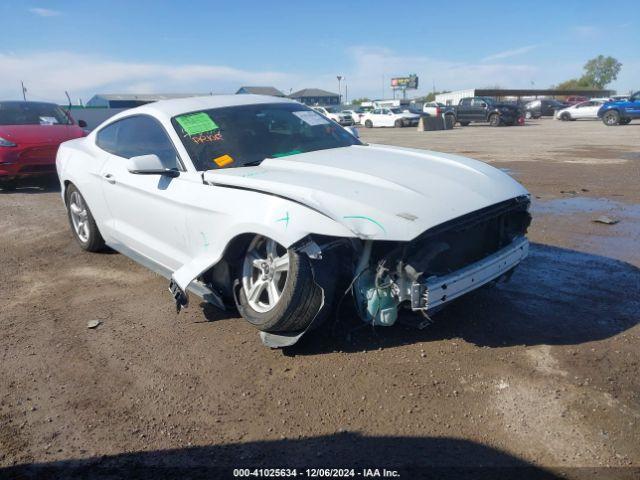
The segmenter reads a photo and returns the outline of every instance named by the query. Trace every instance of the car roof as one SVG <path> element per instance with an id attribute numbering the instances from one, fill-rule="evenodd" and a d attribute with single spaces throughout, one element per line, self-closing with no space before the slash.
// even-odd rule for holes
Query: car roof
<path id="1" fill-rule="evenodd" d="M 264 95 L 242 94 L 240 95 L 214 95 L 165 100 L 158 101 L 140 106 L 133 109 L 127 110 L 128 116 L 134 112 L 139 113 L 149 113 L 158 116 L 165 116 L 170 118 L 180 114 L 216 108 L 247 105 L 277 103 L 299 103 L 292 100 Z"/>

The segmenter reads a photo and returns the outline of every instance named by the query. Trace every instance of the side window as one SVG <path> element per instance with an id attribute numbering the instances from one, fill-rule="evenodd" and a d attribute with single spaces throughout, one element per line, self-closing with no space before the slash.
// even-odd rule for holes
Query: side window
<path id="1" fill-rule="evenodd" d="M 97 134 L 96 138 L 96 142 L 97 146 L 106 151 L 113 154 L 117 154 L 117 146 L 116 148 L 117 135 L 120 122 L 116 122 L 111 124 L 100 130 Z"/>
<path id="2" fill-rule="evenodd" d="M 465 98 L 460 101 L 460 105 L 463 106 L 467 107 L 471 105 L 471 99 L 469 98 Z"/>
<path id="3" fill-rule="evenodd" d="M 176 151 L 173 144 L 162 127 L 156 120 L 151 117 L 143 115 L 139 115 L 126 118 L 112 125 L 117 127 L 115 149 L 112 150 L 104 149 L 116 155 L 126 158 L 143 155 L 154 154 L 160 158 L 166 168 L 175 168 L 179 169 L 179 164 Z M 106 128 L 98 134 L 98 141 L 101 134 Z M 98 142 L 98 146 L 103 147 Z"/>

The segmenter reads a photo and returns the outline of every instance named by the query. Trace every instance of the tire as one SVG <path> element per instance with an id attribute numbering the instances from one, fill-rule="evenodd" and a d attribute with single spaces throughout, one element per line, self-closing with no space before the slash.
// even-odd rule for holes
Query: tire
<path id="1" fill-rule="evenodd" d="M 403 126 L 403 121 L 401 120 L 396 120 L 394 123 L 394 128 L 402 128 Z"/>
<path id="2" fill-rule="evenodd" d="M 495 113 L 494 113 L 489 116 L 489 124 L 493 127 L 499 127 L 501 122 L 499 114 Z"/>
<path id="3" fill-rule="evenodd" d="M 0 189 L 4 191 L 13 191 L 15 190 L 17 186 L 17 182 L 14 178 L 10 180 L 0 180 Z"/>
<path id="4" fill-rule="evenodd" d="M 450 123 L 452 128 L 455 126 L 456 122 L 455 116 L 452 114 L 445 114 L 445 121 L 447 124 Z"/>
<path id="5" fill-rule="evenodd" d="M 74 236 L 82 249 L 91 252 L 96 252 L 102 250 L 105 246 L 105 242 L 98 229 L 90 210 L 83 197 L 75 186 L 72 183 L 67 189 L 65 196 L 69 222 Z"/>
<path id="6" fill-rule="evenodd" d="M 309 259 L 303 254 L 298 253 L 291 249 L 286 249 L 269 238 L 257 235 L 250 243 L 240 261 L 240 286 L 236 299 L 239 312 L 251 324 L 261 331 L 270 332 L 302 331 L 314 320 L 322 303 L 322 291 L 315 283 Z M 276 288 L 276 300 L 272 302 L 272 288 Z M 325 303 L 331 300 L 325 291 Z M 267 283 L 265 287 L 259 287 L 260 283 Z M 287 264 L 284 271 L 284 257 Z M 263 275 L 268 276 L 265 281 Z"/>
<path id="7" fill-rule="evenodd" d="M 571 115 L 567 112 L 565 112 L 560 115 L 560 119 L 563 121 L 568 121 L 572 120 Z"/>
<path id="8" fill-rule="evenodd" d="M 615 110 L 608 110 L 603 116 L 602 120 L 605 125 L 610 126 L 615 126 L 620 124 L 620 117 L 619 113 Z"/>
<path id="9" fill-rule="evenodd" d="M 367 128 L 372 128 L 373 126 L 373 124 L 371 120 L 365 120 L 364 125 Z"/>
<path id="10" fill-rule="evenodd" d="M 463 122 L 461 121 L 459 122 L 461 126 L 467 126 L 471 123 L 469 121 L 465 121 Z"/>

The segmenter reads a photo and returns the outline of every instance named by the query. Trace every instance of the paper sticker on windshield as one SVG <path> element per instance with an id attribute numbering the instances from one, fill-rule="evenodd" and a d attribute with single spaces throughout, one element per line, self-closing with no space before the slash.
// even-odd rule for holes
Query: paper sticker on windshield
<path id="1" fill-rule="evenodd" d="M 59 123 L 56 117 L 44 116 L 40 116 L 39 118 L 41 126 L 42 125 L 53 125 Z"/>
<path id="2" fill-rule="evenodd" d="M 216 130 L 220 127 L 211 119 L 207 113 L 203 112 L 199 112 L 199 113 L 183 115 L 176 117 L 176 120 L 188 135 L 192 136 L 211 131 Z"/>
<path id="3" fill-rule="evenodd" d="M 306 123 L 311 126 L 329 124 L 330 122 L 319 114 L 313 111 L 307 110 L 303 111 L 292 112 L 292 113 Z"/>
<path id="4" fill-rule="evenodd" d="M 214 159 L 213 160 L 214 163 L 219 167 L 223 167 L 228 165 L 234 162 L 233 158 L 227 154 L 221 156 Z"/>

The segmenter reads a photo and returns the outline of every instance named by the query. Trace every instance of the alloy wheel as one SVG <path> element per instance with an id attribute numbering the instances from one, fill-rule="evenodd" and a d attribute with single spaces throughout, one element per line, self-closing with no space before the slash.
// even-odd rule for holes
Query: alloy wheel
<path id="1" fill-rule="evenodd" d="M 242 284 L 248 304 L 254 310 L 261 313 L 265 313 L 273 309 L 280 299 L 285 288 L 289 270 L 289 256 L 286 249 L 273 240 L 260 236 L 256 236 L 247 249 L 243 263 Z"/>
<path id="2" fill-rule="evenodd" d="M 74 230 L 81 242 L 86 243 L 89 241 L 90 233 L 88 222 L 87 207 L 81 195 L 76 190 L 71 195 L 69 201 L 69 210 Z"/>

